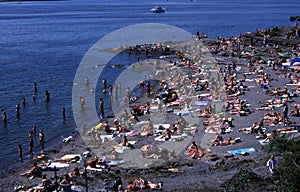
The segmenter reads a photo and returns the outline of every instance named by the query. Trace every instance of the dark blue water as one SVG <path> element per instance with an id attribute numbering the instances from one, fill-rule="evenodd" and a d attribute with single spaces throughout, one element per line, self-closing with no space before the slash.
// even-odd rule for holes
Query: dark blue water
<path id="1" fill-rule="evenodd" d="M 46 149 L 60 142 L 62 136 L 68 136 L 76 127 L 72 114 L 72 86 L 77 67 L 84 55 L 92 45 L 104 36 L 115 30 L 129 25 L 141 23 L 160 23 L 177 26 L 193 34 L 197 31 L 206 33 L 209 37 L 226 36 L 234 36 L 247 31 L 269 27 L 294 24 L 289 21 L 289 17 L 299 13 L 300 5 L 298 0 L 292 0 L 285 2 L 278 0 L 247 0 L 243 1 L 235 0 L 170 0 L 166 2 L 161 0 L 113 0 L 109 1 L 99 0 L 91 0 L 85 1 L 72 0 L 66 1 L 24 2 L 0 3 L 0 107 L 6 110 L 8 118 L 8 122 L 6 126 L 0 123 L 0 170 L 4 171 L 10 166 L 14 164 L 18 157 L 18 144 L 22 144 L 26 160 L 29 148 L 28 135 L 33 125 L 36 125 L 38 130 L 43 129 L 47 140 Z M 166 8 L 166 12 L 161 14 L 151 14 L 150 9 L 156 5 L 161 5 Z M 24 96 L 27 102 L 24 108 L 21 104 L 20 118 L 16 118 L 15 105 L 20 102 Z M 38 91 L 35 103 L 32 99 L 34 81 L 37 82 Z M 50 91 L 51 99 L 50 103 L 45 102 L 45 90 Z M 62 107 L 66 107 L 66 122 L 62 118 L 61 111 Z M 38 153 L 41 149 L 36 139 L 34 152 Z M 100 93 L 96 93 L 98 98 Z"/>

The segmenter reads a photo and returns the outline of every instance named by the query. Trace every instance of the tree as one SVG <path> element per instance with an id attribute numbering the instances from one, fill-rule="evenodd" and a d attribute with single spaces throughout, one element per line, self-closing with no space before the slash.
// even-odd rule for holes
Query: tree
<path id="1" fill-rule="evenodd" d="M 269 150 L 282 155 L 283 159 L 279 162 L 278 166 L 274 171 L 273 179 L 276 185 L 276 191 L 283 191 L 296 192 L 300 191 L 300 139 L 294 140 L 287 140 L 287 139 L 283 137 L 280 140 L 280 142 L 277 140 L 272 141 L 269 145 L 274 146 L 269 148 Z"/>

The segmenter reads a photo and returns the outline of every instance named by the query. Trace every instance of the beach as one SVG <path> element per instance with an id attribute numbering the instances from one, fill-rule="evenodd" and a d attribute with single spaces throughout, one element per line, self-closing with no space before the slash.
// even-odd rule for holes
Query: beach
<path id="1" fill-rule="evenodd" d="M 96 154 L 99 159 L 104 156 L 109 156 L 112 163 L 109 167 L 96 167 L 88 170 L 87 179 L 89 191 L 103 191 L 115 178 L 121 178 L 124 188 L 132 181 L 142 178 L 156 184 L 162 183 L 161 191 L 220 191 L 228 189 L 233 177 L 247 168 L 249 174 L 255 174 L 256 181 L 248 185 L 245 191 L 253 190 L 266 191 L 273 186 L 266 163 L 270 154 L 262 150 L 262 146 L 267 144 L 273 139 L 272 134 L 286 134 L 287 138 L 297 139 L 300 135 L 296 128 L 299 124 L 299 117 L 289 114 L 300 101 L 296 95 L 299 91 L 297 68 L 285 63 L 291 62 L 293 57 L 298 57 L 300 40 L 296 33 L 297 26 L 284 26 L 246 33 L 238 37 L 209 39 L 204 36 L 195 36 L 187 45 L 196 50 L 197 45 L 201 45 L 215 58 L 215 62 L 207 63 L 208 67 L 204 67 L 187 56 L 183 51 L 175 52 L 171 51 L 164 55 L 163 60 L 160 64 L 155 63 L 155 58 L 143 61 L 156 66 L 156 71 L 165 71 L 168 75 L 160 76 L 160 82 L 151 82 L 149 95 L 147 89 L 147 79 L 143 80 L 142 93 L 138 98 L 133 98 L 131 93 L 126 98 L 130 107 L 144 106 L 125 115 L 106 117 L 99 122 L 99 129 L 95 129 L 96 125 L 85 130 L 79 129 L 69 140 L 50 150 L 46 150 L 46 157 L 42 156 L 37 162 L 42 163 L 44 167 L 51 162 L 66 155 L 76 154 L 81 156 L 80 160 L 73 163 L 68 163 L 57 171 L 58 183 L 65 173 L 72 172 L 76 166 L 84 173 L 84 152 L 88 150 L 87 161 L 91 161 Z M 33 167 L 34 160 L 24 163 L 1 176 L 0 182 L 3 191 L 13 191 L 15 186 L 20 191 L 26 191 L 42 183 L 42 178 L 36 177 L 31 179 L 20 174 Z M 73 188 L 77 191 L 85 191 L 86 187 L 85 175 L 71 178 Z M 166 115 L 164 122 L 159 122 L 158 116 L 151 130 L 148 119 L 155 113 Z M 157 151 L 150 154 L 141 148 L 149 145 L 167 150 L 167 155 Z M 163 113 L 158 113 L 157 95 L 167 99 L 159 101 L 164 103 Z M 188 148 L 194 140 L 201 152 L 191 153 Z M 55 184 L 54 170 L 42 171 Z M 167 86 L 177 97 L 171 94 L 170 98 L 161 94 Z M 116 161 L 111 157 L 112 147 L 118 151 L 122 148 Z M 167 141 L 165 134 L 168 124 L 173 132 Z M 127 144 L 122 144 L 125 134 L 134 147 Z M 111 129 L 105 132 L 104 124 L 107 119 Z M 182 50 L 182 45 L 169 45 L 176 50 Z M 138 63 L 134 67 L 136 71 L 145 66 Z M 288 116 L 284 118 L 284 109 L 288 105 Z M 217 140 L 216 135 L 222 136 L 223 140 Z M 283 116 L 274 116 L 275 112 Z M 160 131 L 160 125 L 166 126 Z M 113 135 L 107 137 L 103 139 L 103 135 Z M 187 120 L 184 124 L 182 118 Z M 211 78 L 208 83 L 207 77 Z M 191 117 L 192 121 L 186 118 Z M 283 129 L 292 127 L 293 129 Z"/>

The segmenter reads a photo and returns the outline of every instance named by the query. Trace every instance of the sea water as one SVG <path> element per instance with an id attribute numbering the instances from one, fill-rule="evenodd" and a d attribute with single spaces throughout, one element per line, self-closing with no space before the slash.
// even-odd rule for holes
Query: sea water
<path id="1" fill-rule="evenodd" d="M 195 0 L 171 0 L 167 1 L 159 0 L 72 0 L 68 1 L 46 1 L 24 2 L 12 2 L 0 3 L 0 107 L 6 110 L 8 118 L 7 126 L 0 122 L 0 169 L 2 173 L 15 165 L 18 160 L 18 144 L 23 145 L 24 160 L 29 160 L 29 140 L 28 135 L 33 125 L 37 125 L 37 130 L 43 129 L 46 139 L 46 150 L 62 142 L 62 137 L 66 137 L 76 130 L 76 126 L 72 112 L 72 92 L 73 82 L 77 67 L 85 54 L 93 44 L 106 35 L 116 30 L 133 24 L 148 23 L 161 23 L 175 26 L 194 34 L 198 31 L 203 32 L 212 38 L 220 36 L 235 36 L 248 31 L 270 27 L 288 25 L 294 25 L 289 20 L 289 16 L 296 16 L 299 12 L 300 5 L 298 0 L 292 0 L 285 2 L 278 0 Z M 156 4 L 166 8 L 166 13 L 154 14 L 149 11 Z M 132 60 L 126 56 L 121 56 L 114 62 L 129 65 Z M 103 97 L 100 87 L 103 79 L 99 79 L 99 86 L 95 93 L 97 99 Z M 37 83 L 38 90 L 34 102 L 32 98 L 33 88 L 33 82 Z M 15 107 L 18 102 L 21 106 L 20 117 L 16 117 Z M 36 136 L 34 152 L 39 153 L 41 149 Z M 51 95 L 50 103 L 45 102 L 45 93 L 47 89 Z M 63 106 L 66 110 L 66 119 L 64 122 L 61 112 Z M 105 110 L 109 111 L 108 99 L 105 97 Z M 21 101 L 24 96 L 26 100 L 26 106 L 21 105 Z M 108 75 L 108 85 L 115 83 Z"/>

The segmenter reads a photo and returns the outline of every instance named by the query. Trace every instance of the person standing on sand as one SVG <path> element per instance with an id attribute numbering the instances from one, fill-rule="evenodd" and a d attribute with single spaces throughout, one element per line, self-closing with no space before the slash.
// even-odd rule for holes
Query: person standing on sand
<path id="1" fill-rule="evenodd" d="M 274 159 L 274 155 L 272 155 L 268 158 L 270 159 L 268 160 L 266 165 L 269 169 L 271 177 L 273 175 L 276 163 Z"/>
<path id="2" fill-rule="evenodd" d="M 45 138 L 44 134 L 42 130 L 40 130 L 39 133 L 39 141 L 41 145 L 42 149 L 42 153 L 44 153 L 44 150 Z"/>
<path id="3" fill-rule="evenodd" d="M 19 144 L 18 147 L 20 148 L 18 149 L 19 153 L 20 161 L 23 162 L 23 154 L 22 145 Z"/>
<path id="4" fill-rule="evenodd" d="M 33 137 L 34 135 L 32 130 L 29 135 L 29 148 L 30 146 L 29 151 L 32 156 L 33 152 L 34 142 Z"/>

